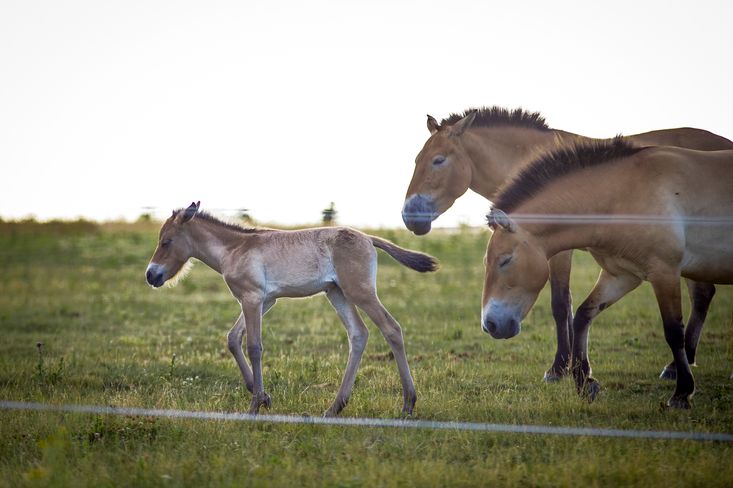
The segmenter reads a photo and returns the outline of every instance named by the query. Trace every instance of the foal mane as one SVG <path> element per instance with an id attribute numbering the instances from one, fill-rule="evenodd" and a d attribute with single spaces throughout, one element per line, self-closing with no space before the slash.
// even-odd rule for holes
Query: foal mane
<path id="1" fill-rule="evenodd" d="M 634 155 L 646 147 L 635 146 L 619 134 L 612 139 L 584 142 L 558 148 L 544 154 L 522 168 L 499 188 L 492 199 L 493 207 L 508 212 L 512 212 L 521 204 L 534 196 L 547 185 L 558 178 L 578 171 Z"/>
<path id="2" fill-rule="evenodd" d="M 443 119 L 440 124 L 441 128 L 452 125 L 471 113 L 475 111 L 476 115 L 471 126 L 476 127 L 513 126 L 532 128 L 543 131 L 547 131 L 551 130 L 547 124 L 544 117 L 538 112 L 530 112 L 520 108 L 510 110 L 502 107 L 493 106 L 491 107 L 471 108 L 466 110 L 462 113 L 451 113 L 448 117 Z"/>
<path id="3" fill-rule="evenodd" d="M 226 228 L 232 230 L 239 232 L 239 233 L 250 234 L 259 232 L 262 229 L 254 228 L 247 228 L 242 226 L 238 224 L 227 222 L 221 220 L 204 211 L 198 211 L 195 216 L 195 219 L 203 220 Z M 186 209 L 178 209 L 173 212 L 173 216 L 175 216 L 180 212 Z"/>

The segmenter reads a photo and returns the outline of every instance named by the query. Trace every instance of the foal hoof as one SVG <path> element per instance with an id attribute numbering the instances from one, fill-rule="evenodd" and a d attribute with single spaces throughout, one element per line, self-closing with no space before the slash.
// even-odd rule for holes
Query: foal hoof
<path id="1" fill-rule="evenodd" d="M 691 403 L 688 396 L 673 396 L 667 401 L 667 406 L 671 408 L 684 409 L 691 409 Z"/>
<path id="2" fill-rule="evenodd" d="M 417 397 L 416 393 L 413 393 L 406 395 L 403 402 L 403 407 L 401 413 L 402 417 L 411 417 L 416 403 Z"/>
<path id="3" fill-rule="evenodd" d="M 268 394 L 263 392 L 263 393 L 253 396 L 249 413 L 254 415 L 258 414 L 261 406 L 263 406 L 268 409 L 271 408 L 271 399 Z"/>

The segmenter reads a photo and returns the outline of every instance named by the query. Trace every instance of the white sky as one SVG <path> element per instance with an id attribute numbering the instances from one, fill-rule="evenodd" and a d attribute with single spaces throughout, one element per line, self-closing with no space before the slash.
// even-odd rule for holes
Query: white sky
<path id="1" fill-rule="evenodd" d="M 733 3 L 729 1 L 557 1 L 294 1 L 0 1 L 0 217 L 133 219 L 152 206 L 161 217 L 193 200 L 202 200 L 202 207 L 224 215 L 228 209 L 248 208 L 257 220 L 286 224 L 318 222 L 321 210 L 335 201 L 340 224 L 401 227 L 400 211 L 416 154 L 427 139 L 426 113 L 441 118 L 470 107 L 495 104 L 541 111 L 552 127 L 598 137 L 678 126 L 697 126 L 733 139 Z M 489 205 L 475 194 L 463 196 L 435 225 L 480 224 Z"/>

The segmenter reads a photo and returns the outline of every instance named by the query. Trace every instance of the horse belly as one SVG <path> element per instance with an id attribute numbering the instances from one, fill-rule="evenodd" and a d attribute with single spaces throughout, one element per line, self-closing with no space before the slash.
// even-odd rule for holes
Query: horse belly
<path id="1" fill-rule="evenodd" d="M 682 276 L 696 281 L 721 284 L 733 284 L 733 229 L 729 228 L 724 232 L 695 232 L 687 233 L 687 240 L 681 268 Z"/>

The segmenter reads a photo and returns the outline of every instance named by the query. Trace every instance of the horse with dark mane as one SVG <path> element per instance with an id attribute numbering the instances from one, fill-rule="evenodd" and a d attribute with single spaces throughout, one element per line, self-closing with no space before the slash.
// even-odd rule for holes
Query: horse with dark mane
<path id="1" fill-rule="evenodd" d="M 486 273 L 482 304 L 482 329 L 495 338 L 511 338 L 520 332 L 521 324 L 549 277 L 548 260 L 558 253 L 573 249 L 588 249 L 602 269 L 594 288 L 578 309 L 573 321 L 572 372 L 579 392 L 594 399 L 601 386 L 591 375 L 587 346 L 588 332 L 592 319 L 645 281 L 651 282 L 661 313 L 665 338 L 671 350 L 676 374 L 676 388 L 668 403 L 672 407 L 688 408 L 695 387 L 690 365 L 694 362 L 699 330 L 684 329 L 681 310 L 680 276 L 702 283 L 733 284 L 733 151 L 697 151 L 675 147 L 637 147 L 619 137 L 611 141 L 584 143 L 554 151 L 529 164 L 499 190 L 488 218 L 489 225 L 494 231 L 486 252 Z"/>
<path id="2" fill-rule="evenodd" d="M 408 364 L 400 325 L 383 306 L 376 293 L 377 255 L 376 248 L 382 249 L 403 265 L 420 272 L 435 271 L 438 265 L 435 259 L 427 255 L 402 248 L 384 239 L 343 227 L 332 227 L 285 231 L 270 229 L 247 229 L 223 222 L 199 210 L 199 203 L 192 203 L 188 208 L 175 211 L 160 229 L 159 242 L 146 271 L 147 283 L 157 288 L 177 276 L 191 257 L 198 259 L 222 275 L 230 290 L 241 306 L 241 313 L 228 335 L 228 347 L 239 367 L 247 388 L 253 395 L 249 413 L 257 414 L 261 406 L 270 407 L 271 399 L 264 389 L 261 365 L 261 319 L 279 297 L 304 297 L 324 292 L 346 328 L 350 347 L 346 371 L 334 402 L 325 413 L 326 417 L 338 415 L 348 402 L 362 355 L 368 339 L 368 331 L 356 308 L 362 309 L 377 326 L 390 346 L 398 367 L 403 391 L 403 414 L 411 415 L 416 401 L 416 392 Z M 245 335 L 251 370 L 245 359 L 241 344 Z"/>
<path id="3" fill-rule="evenodd" d="M 510 110 L 499 107 L 484 107 L 450 115 L 440 122 L 428 115 L 427 124 L 430 136 L 415 160 L 415 169 L 407 190 L 402 215 L 406 227 L 419 235 L 429 233 L 431 222 L 452 206 L 453 202 L 469 189 L 490 200 L 495 191 L 517 170 L 541 154 L 561 146 L 594 140 L 584 136 L 551 128 L 540 113 L 518 109 Z M 555 381 L 567 374 L 572 340 L 572 306 L 569 285 L 572 254 L 568 251 L 553 256 L 550 262 L 551 305 L 557 333 L 557 349 L 553 363 L 544 375 L 545 381 Z M 733 149 L 733 142 L 708 131 L 694 128 L 676 128 L 654 131 L 628 136 L 628 141 L 640 146 L 667 145 L 707 151 Z M 687 328 L 696 331 L 701 330 L 711 300 L 715 292 L 713 284 L 689 283 L 690 295 L 693 305 Z M 663 368 L 662 377 L 673 379 L 676 373 L 671 364 Z"/>

